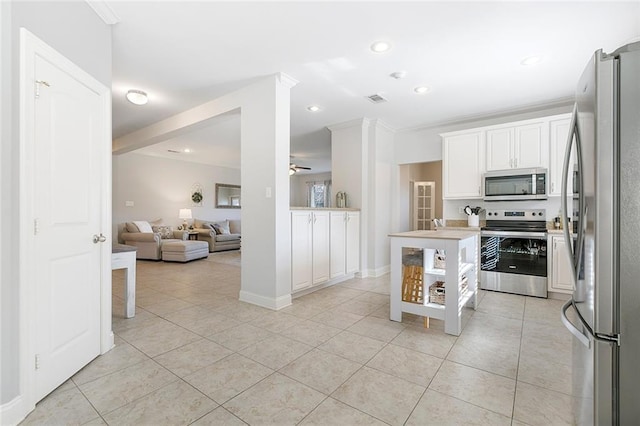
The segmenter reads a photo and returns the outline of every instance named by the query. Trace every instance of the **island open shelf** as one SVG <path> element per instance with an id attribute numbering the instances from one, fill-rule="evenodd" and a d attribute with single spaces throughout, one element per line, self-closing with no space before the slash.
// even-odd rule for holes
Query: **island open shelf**
<path id="1" fill-rule="evenodd" d="M 444 321 L 445 332 L 456 336 L 460 334 L 462 310 L 466 304 L 475 309 L 477 301 L 477 241 L 478 235 L 474 232 L 441 230 L 437 231 L 415 231 L 391 234 L 391 259 L 390 320 L 401 322 L 403 312 L 421 316 L 427 316 Z M 423 304 L 403 301 L 402 296 L 403 262 L 402 264 L 403 248 L 423 249 L 423 269 L 424 273 L 423 282 Z M 444 305 L 429 302 L 429 286 L 437 280 L 444 281 L 445 291 L 445 301 Z M 444 250 L 446 254 L 446 265 L 444 269 L 433 267 L 433 255 L 434 250 Z M 467 288 L 463 292 L 461 285 L 464 276 L 467 281 Z"/>

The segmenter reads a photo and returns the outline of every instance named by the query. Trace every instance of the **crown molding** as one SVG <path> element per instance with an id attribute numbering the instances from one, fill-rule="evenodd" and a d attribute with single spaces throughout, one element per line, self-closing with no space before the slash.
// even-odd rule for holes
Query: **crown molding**
<path id="1" fill-rule="evenodd" d="M 85 0 L 86 2 L 104 22 L 108 25 L 115 25 L 121 21 L 120 17 L 115 13 L 111 7 L 106 1 L 100 0 Z"/>
<path id="2" fill-rule="evenodd" d="M 575 101 L 575 97 L 566 97 L 542 103 L 523 106 L 510 109 L 499 110 L 478 114 L 463 116 L 449 120 L 418 126 L 399 129 L 396 131 L 403 132 L 410 132 L 437 129 L 444 127 L 456 126 L 470 124 L 478 121 L 505 118 L 511 117 L 515 115 L 540 112 L 550 109 L 571 106 Z"/>
<path id="3" fill-rule="evenodd" d="M 338 123 L 325 127 L 329 130 L 332 131 L 350 128 L 355 127 L 361 127 L 370 126 L 371 120 L 367 118 L 358 118 L 344 122 Z"/>
<path id="4" fill-rule="evenodd" d="M 282 72 L 280 72 L 276 74 L 276 75 L 278 82 L 290 89 L 297 85 L 300 82 L 287 74 Z"/>

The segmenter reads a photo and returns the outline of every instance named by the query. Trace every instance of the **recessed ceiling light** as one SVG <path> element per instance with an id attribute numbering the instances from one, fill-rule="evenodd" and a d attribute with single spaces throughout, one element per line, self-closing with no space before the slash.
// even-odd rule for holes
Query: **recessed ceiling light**
<path id="1" fill-rule="evenodd" d="M 319 106 L 315 105 L 311 105 L 307 107 L 307 110 L 311 112 L 317 112 L 321 110 L 321 108 Z"/>
<path id="2" fill-rule="evenodd" d="M 134 89 L 127 91 L 126 97 L 128 101 L 136 105 L 143 105 L 147 103 L 148 99 L 147 95 L 144 91 L 138 90 L 132 90 Z"/>
<path id="3" fill-rule="evenodd" d="M 407 74 L 406 71 L 398 71 L 390 74 L 389 76 L 394 79 L 401 79 L 405 77 L 406 77 Z"/>
<path id="4" fill-rule="evenodd" d="M 383 41 L 378 41 L 374 43 L 370 46 L 371 50 L 376 53 L 382 53 L 387 51 L 391 48 L 391 44 L 387 42 Z"/>
<path id="5" fill-rule="evenodd" d="M 424 94 L 430 91 L 429 87 L 425 86 L 414 87 L 414 92 L 418 93 L 419 94 Z"/>
<path id="6" fill-rule="evenodd" d="M 183 149 L 183 152 L 186 153 L 190 153 L 192 152 L 191 149 L 187 148 Z"/>
<path id="7" fill-rule="evenodd" d="M 528 66 L 537 64 L 541 62 L 543 58 L 540 56 L 532 55 L 534 56 L 528 56 L 521 60 L 520 64 L 524 66 Z"/>

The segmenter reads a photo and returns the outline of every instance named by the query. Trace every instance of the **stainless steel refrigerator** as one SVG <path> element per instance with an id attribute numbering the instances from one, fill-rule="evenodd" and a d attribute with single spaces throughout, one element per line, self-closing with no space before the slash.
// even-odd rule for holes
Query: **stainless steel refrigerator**
<path id="1" fill-rule="evenodd" d="M 565 157 L 562 200 L 565 226 L 565 238 L 573 266 L 574 291 L 571 299 L 562 308 L 562 321 L 572 334 L 574 416 L 577 424 L 616 425 L 639 424 L 640 419 L 640 42 L 624 46 L 610 54 L 595 52 L 578 83 L 569 141 Z"/>

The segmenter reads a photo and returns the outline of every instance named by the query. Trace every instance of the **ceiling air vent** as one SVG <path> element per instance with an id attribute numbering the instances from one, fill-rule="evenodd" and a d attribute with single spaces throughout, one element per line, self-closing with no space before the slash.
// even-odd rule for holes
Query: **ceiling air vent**
<path id="1" fill-rule="evenodd" d="M 170 149 L 166 150 L 171 153 L 180 153 L 180 151 Z"/>
<path id="2" fill-rule="evenodd" d="M 387 99 L 386 99 L 379 94 L 374 94 L 366 97 L 373 103 L 377 103 L 375 104 L 387 102 Z"/>

